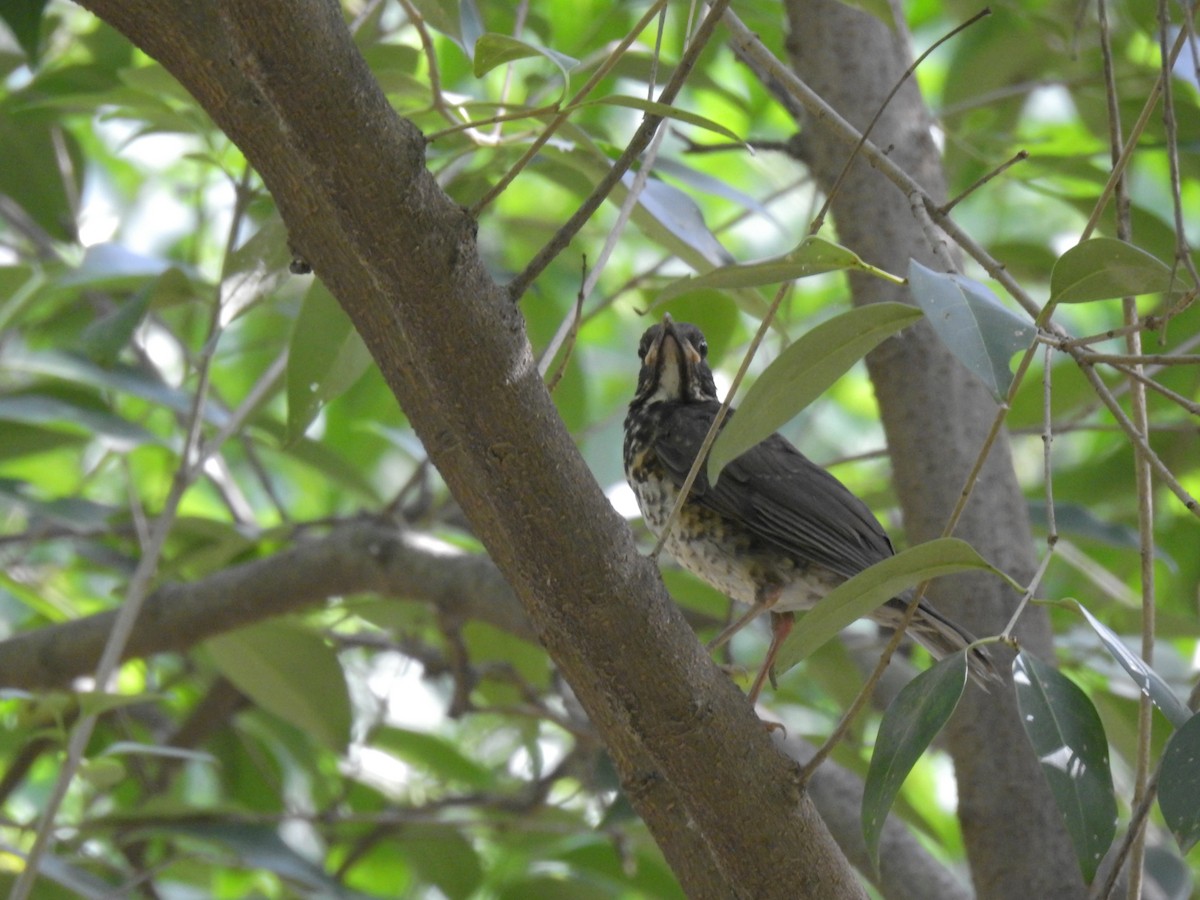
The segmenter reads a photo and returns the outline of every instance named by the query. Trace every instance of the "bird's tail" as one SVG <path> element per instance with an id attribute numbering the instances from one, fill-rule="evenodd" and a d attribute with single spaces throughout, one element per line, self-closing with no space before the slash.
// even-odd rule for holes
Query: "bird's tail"
<path id="1" fill-rule="evenodd" d="M 937 660 L 965 649 L 976 640 L 974 636 L 922 600 L 906 630 L 906 634 L 930 651 Z M 1004 681 L 987 652 L 982 647 L 972 647 L 967 657 L 969 674 L 974 681 L 986 690 L 990 687 L 1003 685 Z M 893 627 L 899 623 L 910 597 L 906 594 L 894 599 L 878 609 L 874 618 L 881 623 Z"/>

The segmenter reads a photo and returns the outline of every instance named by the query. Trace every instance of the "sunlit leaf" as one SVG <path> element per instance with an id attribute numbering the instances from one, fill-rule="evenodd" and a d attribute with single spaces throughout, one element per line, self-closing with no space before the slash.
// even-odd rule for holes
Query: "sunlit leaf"
<path id="1" fill-rule="evenodd" d="M 966 684 L 967 663 L 965 652 L 957 652 L 943 659 L 929 669 L 919 674 L 903 688 L 886 710 L 880 724 L 864 788 L 862 811 L 863 834 L 868 854 L 877 868 L 879 841 L 886 817 L 908 773 L 945 725 L 954 710 Z"/>
<path id="2" fill-rule="evenodd" d="M 953 538 L 940 538 L 910 548 L 869 568 L 833 590 L 811 610 L 800 617 L 779 651 L 777 669 L 783 673 L 805 658 L 851 623 L 864 617 L 890 599 L 925 580 L 962 571 L 982 570 L 1007 578 L 985 560 L 966 542 Z"/>
<path id="3" fill-rule="evenodd" d="M 864 262 L 854 253 L 846 248 L 819 237 L 811 236 L 782 256 L 745 264 L 729 264 L 698 275 L 686 276 L 668 284 L 657 294 L 656 303 L 662 303 L 678 295 L 701 289 L 728 289 L 752 287 L 775 284 L 828 272 L 852 269 L 867 272 L 887 280 L 900 281 L 893 276 Z"/>
<path id="4" fill-rule="evenodd" d="M 1158 789 L 1159 805 L 1167 824 L 1183 852 L 1188 853 L 1200 839 L 1200 714 L 1193 714 L 1168 741 L 1162 760 Z"/>
<path id="5" fill-rule="evenodd" d="M 204 644 L 218 669 L 241 691 L 263 708 L 287 721 L 329 747 L 340 750 L 348 741 L 350 724 L 350 704 L 344 673 L 335 653 L 323 639 L 304 627 L 285 621 L 269 621 L 212 638 Z"/>
<path id="6" fill-rule="evenodd" d="M 1192 716 L 1191 711 L 1175 694 L 1165 680 L 1138 656 L 1132 652 L 1118 636 L 1093 616 L 1087 608 L 1077 601 L 1071 601 L 1085 618 L 1109 652 L 1126 671 L 1137 685 L 1159 708 L 1174 727 L 1179 728 Z"/>
<path id="7" fill-rule="evenodd" d="M 1037 332 L 1032 323 L 1008 310 L 986 287 L 963 276 L 936 272 L 914 260 L 910 260 L 908 275 L 912 296 L 939 337 L 957 359 L 983 382 L 998 402 L 1005 398 L 1013 379 L 1010 362 L 1014 354 L 1028 348 Z"/>
<path id="8" fill-rule="evenodd" d="M 306 297 L 292 335 L 289 351 L 287 371 L 288 423 L 287 440 L 289 444 L 301 437 L 323 406 L 349 388 L 365 373 L 372 361 L 369 353 L 347 316 L 320 281 L 314 281 Z"/>
<path id="9" fill-rule="evenodd" d="M 1014 662 L 1014 678 L 1021 718 L 1060 811 L 1064 817 L 1085 881 L 1091 880 L 1115 833 L 1117 812 L 1108 760 L 1108 747 L 1102 724 L 1096 710 L 1081 689 L 1051 666 L 1022 650 Z"/>
<path id="10" fill-rule="evenodd" d="M 737 414 L 729 418 L 713 446 L 707 462 L 708 478 L 715 482 L 725 465 L 769 436 L 819 396 L 855 363 L 883 340 L 920 319 L 920 311 L 904 303 L 879 303 L 849 310 L 815 327 L 791 345 L 763 371 L 738 405 Z"/>
<path id="11" fill-rule="evenodd" d="M 1057 261 L 1051 274 L 1051 300 L 1061 303 L 1080 303 L 1170 291 L 1182 291 L 1191 286 L 1185 281 L 1184 269 L 1174 273 L 1170 267 L 1149 253 L 1127 242 L 1107 237 L 1100 237 L 1081 242 L 1064 253 Z"/>

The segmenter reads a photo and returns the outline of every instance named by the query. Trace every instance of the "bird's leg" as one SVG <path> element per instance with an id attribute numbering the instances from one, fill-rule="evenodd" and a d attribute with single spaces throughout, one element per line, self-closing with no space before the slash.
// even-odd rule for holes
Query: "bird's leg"
<path id="1" fill-rule="evenodd" d="M 711 641 L 706 646 L 708 651 L 712 652 L 722 647 L 737 633 L 761 614 L 771 609 L 779 599 L 780 591 L 776 589 L 771 591 L 760 598 L 744 613 L 725 628 Z"/>
<path id="2" fill-rule="evenodd" d="M 751 704 L 755 704 L 763 686 L 772 669 L 780 647 L 792 629 L 794 622 L 794 613 L 790 612 L 777 613 L 771 612 L 772 626 L 772 640 L 761 668 L 747 696 Z"/>

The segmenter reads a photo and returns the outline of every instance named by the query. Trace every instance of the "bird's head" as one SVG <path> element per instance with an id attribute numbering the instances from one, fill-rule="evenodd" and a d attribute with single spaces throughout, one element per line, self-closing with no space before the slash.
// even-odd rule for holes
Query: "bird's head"
<path id="1" fill-rule="evenodd" d="M 708 346 L 704 334 L 693 324 L 673 322 L 669 314 L 664 316 L 663 322 L 650 327 L 641 338 L 638 352 L 642 362 L 634 404 L 639 405 L 663 401 L 688 402 L 716 401 L 717 394 L 712 372 L 706 361 Z"/>

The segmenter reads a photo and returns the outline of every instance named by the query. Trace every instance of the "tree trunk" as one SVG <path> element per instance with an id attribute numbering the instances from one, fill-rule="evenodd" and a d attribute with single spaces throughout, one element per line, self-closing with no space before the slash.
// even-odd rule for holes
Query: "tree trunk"
<path id="1" fill-rule="evenodd" d="M 1010 690 L 970 691 L 947 732 L 956 767 L 960 817 L 976 889 L 980 898 L 1078 897 L 1085 892 L 1066 829 L 1018 718 L 1014 694 Z M 924 323 L 881 345 L 867 359 L 888 440 L 909 545 L 940 536 L 997 410 L 987 389 L 957 361 Z M 871 15 L 829 0 L 790 0 L 788 48 L 796 74 L 860 130 L 865 129 L 912 60 L 905 31 L 891 31 Z M 910 208 L 910 200 L 867 164 L 858 160 L 832 201 L 839 240 L 873 264 L 903 275 L 910 256 L 934 268 L 938 265 Z M 1036 565 L 1026 506 L 1012 467 L 1008 439 L 1003 435 L 993 448 L 955 535 L 969 541 L 984 557 L 1019 580 L 1030 577 Z M 911 78 L 891 101 L 869 137 L 936 198 L 944 199 L 945 181 L 930 130 L 932 118 Z M 1014 607 L 1015 596 L 1001 581 L 986 576 L 964 576 L 936 581 L 929 597 L 980 636 L 1001 632 Z M 816 120 L 805 124 L 797 144 L 819 183 L 828 191 L 852 148 Z M 1054 660 L 1048 616 L 1033 607 L 1025 612 L 1014 634 L 1024 648 Z M 874 278 L 850 276 L 854 304 L 910 300 L 906 290 Z"/>
<path id="2" fill-rule="evenodd" d="M 475 246 L 475 223 L 444 194 L 424 166 L 422 135 L 393 111 L 352 42 L 337 3 L 307 0 L 84 0 L 89 7 L 165 66 L 194 96 L 257 169 L 278 205 L 295 251 L 310 263 L 350 316 L 439 470 L 529 615 L 535 631 L 574 690 L 616 761 L 625 789 L 691 897 L 863 898 L 861 885 L 796 780 L 796 765 L 776 749 L 743 695 L 709 658 L 664 590 L 654 564 L 639 555 L 630 530 L 610 506 L 572 442 L 538 374 L 519 311 L 489 276 Z"/>

